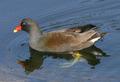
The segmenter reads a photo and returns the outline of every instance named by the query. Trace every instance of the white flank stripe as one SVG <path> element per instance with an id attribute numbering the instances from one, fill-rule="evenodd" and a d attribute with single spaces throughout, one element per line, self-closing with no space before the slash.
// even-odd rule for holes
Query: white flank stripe
<path id="1" fill-rule="evenodd" d="M 93 39 L 89 42 L 95 43 L 93 42 L 95 42 L 101 38 L 102 37 L 98 37 Z"/>

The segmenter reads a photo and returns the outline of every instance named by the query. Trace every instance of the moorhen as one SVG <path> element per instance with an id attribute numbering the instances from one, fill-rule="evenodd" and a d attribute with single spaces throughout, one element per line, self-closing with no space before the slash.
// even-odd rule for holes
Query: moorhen
<path id="1" fill-rule="evenodd" d="M 97 30 L 95 29 L 97 28 L 92 28 L 88 30 L 81 32 L 82 31 L 78 28 L 73 28 L 65 30 L 59 31 L 46 32 L 42 32 L 40 28 L 39 28 L 40 26 L 35 22 L 37 21 L 35 21 L 30 18 L 24 18 L 20 23 L 14 30 L 14 32 L 18 32 L 22 30 L 28 33 L 29 35 L 29 43 L 30 47 L 38 51 L 42 52 L 46 52 L 61 53 L 70 53 L 74 55 L 72 56 L 78 59 L 79 59 L 80 55 L 81 54 L 77 51 L 80 50 L 87 48 L 91 46 L 102 37 L 104 33 L 100 32 Z M 94 27 L 93 25 L 92 27 Z"/>

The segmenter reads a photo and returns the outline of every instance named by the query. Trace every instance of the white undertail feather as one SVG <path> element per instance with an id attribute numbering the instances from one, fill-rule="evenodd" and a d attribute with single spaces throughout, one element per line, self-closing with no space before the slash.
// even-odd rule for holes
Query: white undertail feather
<path id="1" fill-rule="evenodd" d="M 96 38 L 95 38 L 91 40 L 89 41 L 93 43 L 94 43 L 102 37 L 98 37 Z"/>

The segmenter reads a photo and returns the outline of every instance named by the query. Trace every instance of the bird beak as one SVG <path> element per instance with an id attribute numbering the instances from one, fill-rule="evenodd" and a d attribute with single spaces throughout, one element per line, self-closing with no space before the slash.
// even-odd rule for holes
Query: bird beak
<path id="1" fill-rule="evenodd" d="M 13 31 L 14 33 L 18 32 L 22 30 L 22 27 L 19 25 L 18 27 L 17 25 Z"/>

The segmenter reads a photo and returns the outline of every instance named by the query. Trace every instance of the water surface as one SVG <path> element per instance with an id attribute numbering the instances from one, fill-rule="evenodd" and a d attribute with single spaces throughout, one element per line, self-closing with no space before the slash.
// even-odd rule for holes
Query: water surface
<path id="1" fill-rule="evenodd" d="M 52 0 L 50 1 L 46 0 L 42 1 L 36 0 L 37 1 L 32 0 L 28 1 L 20 0 L 6 1 L 8 0 L 1 0 L 0 3 L 0 11 L 1 9 L 0 18 L 0 24 L 1 28 L 0 33 L 0 81 L 3 82 L 119 82 L 120 80 L 120 65 L 119 67 L 120 61 L 120 53 L 119 55 L 120 47 L 120 21 L 120 1 L 118 0 L 70 0 Z M 68 62 L 73 58 L 70 56 L 66 55 L 62 56 L 45 53 L 44 54 L 33 50 L 29 50 L 28 40 L 28 36 L 26 33 L 22 32 L 16 34 L 12 32 L 13 29 L 23 17 L 30 17 L 37 21 L 40 25 L 42 30 L 46 32 L 58 29 L 67 28 L 71 28 L 69 27 L 87 24 L 93 24 L 97 25 L 100 30 L 107 32 L 109 32 L 104 38 L 102 41 L 98 41 L 95 45 L 95 46 L 81 52 L 83 55 L 81 60 L 72 66 L 68 68 L 61 68 L 60 65 L 64 63 Z M 96 56 L 90 51 L 96 51 L 103 55 L 101 56 Z M 108 57 L 104 56 L 106 55 L 111 55 Z"/>

